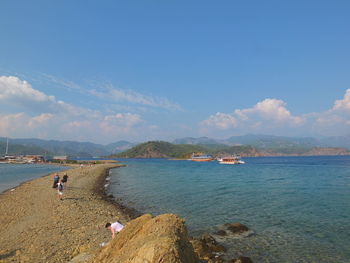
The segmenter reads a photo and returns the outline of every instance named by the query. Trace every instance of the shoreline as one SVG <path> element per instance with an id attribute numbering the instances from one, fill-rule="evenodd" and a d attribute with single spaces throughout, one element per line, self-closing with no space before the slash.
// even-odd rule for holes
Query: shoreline
<path id="1" fill-rule="evenodd" d="M 0 231 L 0 262 L 68 262 L 76 255 L 86 252 L 92 252 L 100 248 L 99 244 L 111 240 L 110 233 L 103 227 L 107 221 L 118 220 L 125 224 L 136 216 L 133 210 L 120 204 L 109 197 L 104 189 L 104 182 L 110 170 L 123 166 L 119 164 L 98 164 L 93 166 L 82 168 L 72 165 L 70 169 L 57 172 L 61 175 L 66 172 L 69 177 L 63 201 L 58 200 L 57 191 L 52 188 L 52 177 L 53 173 L 24 182 L 17 186 L 4 191 L 0 195 L 0 217 L 2 224 Z"/>
<path id="2" fill-rule="evenodd" d="M 94 190 L 96 194 L 101 196 L 105 201 L 110 203 L 115 206 L 131 219 L 134 219 L 142 215 L 142 213 L 131 207 L 126 206 L 121 203 L 118 202 L 113 195 L 114 194 L 109 194 L 104 186 L 106 182 L 106 178 L 110 176 L 110 171 L 113 169 L 126 167 L 126 165 L 122 164 L 117 167 L 107 168 L 104 175 L 99 177 L 96 183 Z"/>
<path id="3" fill-rule="evenodd" d="M 32 178 L 25 181 L 21 182 L 17 184 L 12 187 L 5 189 L 1 191 L 0 192 L 0 196 L 6 193 L 6 192 L 13 191 L 13 189 L 15 189 L 28 182 L 41 178 L 52 175 L 54 173 L 56 173 L 57 172 L 50 172 L 52 173 L 42 175 L 38 177 Z M 58 170 L 57 173 L 61 173 L 62 172 L 70 170 L 69 166 L 65 165 L 57 165 L 55 166 L 68 167 L 68 168 L 66 169 Z M 15 164 L 18 165 L 24 165 L 22 164 Z M 52 164 L 47 164 L 50 165 Z"/>

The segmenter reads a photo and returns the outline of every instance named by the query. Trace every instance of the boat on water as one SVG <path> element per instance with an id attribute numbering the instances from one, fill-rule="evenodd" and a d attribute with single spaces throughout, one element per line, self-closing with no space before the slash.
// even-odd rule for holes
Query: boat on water
<path id="1" fill-rule="evenodd" d="M 190 159 L 188 160 L 199 162 L 206 162 L 214 160 L 213 156 L 204 154 L 199 154 L 193 153 Z"/>
<path id="2" fill-rule="evenodd" d="M 242 164 L 246 163 L 241 159 L 241 157 L 236 155 L 234 156 L 227 156 L 220 158 L 217 159 L 220 164 Z"/>

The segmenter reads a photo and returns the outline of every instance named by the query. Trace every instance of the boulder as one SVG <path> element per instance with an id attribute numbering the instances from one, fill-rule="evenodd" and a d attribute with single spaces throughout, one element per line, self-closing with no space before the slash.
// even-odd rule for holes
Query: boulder
<path id="1" fill-rule="evenodd" d="M 193 247 L 189 241 L 187 230 L 185 226 L 184 221 L 175 215 L 171 214 L 160 215 L 154 218 L 148 214 L 137 218 L 129 222 L 120 233 L 104 247 L 100 251 L 91 262 L 108 263 L 161 263 L 165 262 L 170 263 L 200 263 L 199 259 L 194 251 Z"/>
<path id="2" fill-rule="evenodd" d="M 233 234 L 240 234 L 249 230 L 250 229 L 246 226 L 240 223 L 228 223 L 230 224 L 225 224 L 224 227 Z"/>
<path id="3" fill-rule="evenodd" d="M 226 236 L 227 234 L 225 230 L 219 230 L 214 233 L 215 234 L 221 236 Z"/>
<path id="4" fill-rule="evenodd" d="M 221 245 L 216 241 L 214 237 L 213 237 L 209 234 L 204 234 L 200 239 L 202 242 L 206 244 L 211 252 L 216 252 L 214 253 L 222 252 L 226 252 L 226 248 L 222 245 Z"/>
<path id="5" fill-rule="evenodd" d="M 208 246 L 206 243 L 198 239 L 194 239 L 190 241 L 193 247 L 196 254 L 197 254 L 199 258 L 204 260 L 208 260 L 213 257 L 213 255 Z"/>
<path id="6" fill-rule="evenodd" d="M 248 257 L 241 256 L 236 259 L 233 259 L 229 262 L 232 263 L 253 263 L 253 261 Z"/>
<path id="7" fill-rule="evenodd" d="M 191 240 L 192 245 L 199 258 L 206 261 L 216 263 L 223 262 L 222 258 L 219 254 L 219 253 L 226 252 L 226 248 L 222 245 L 218 244 L 216 240 L 210 235 L 209 234 L 205 234 L 200 238 Z"/>

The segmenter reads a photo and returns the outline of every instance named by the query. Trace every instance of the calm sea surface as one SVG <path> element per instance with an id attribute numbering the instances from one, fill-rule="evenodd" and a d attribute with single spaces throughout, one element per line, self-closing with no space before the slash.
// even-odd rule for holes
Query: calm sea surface
<path id="1" fill-rule="evenodd" d="M 335 263 L 350 262 L 350 156 L 339 157 L 281 157 L 245 158 L 246 165 L 221 165 L 216 162 L 200 163 L 188 161 L 148 160 L 122 160 L 128 167 L 111 170 L 109 191 L 125 204 L 142 212 L 149 212 L 153 214 L 175 213 L 185 218 L 191 234 L 198 235 L 204 232 L 213 232 L 222 224 L 232 222 L 242 222 L 252 229 L 253 234 L 246 237 L 220 239 L 230 248 L 228 253 L 230 257 L 241 255 L 249 256 L 256 262 L 331 262 Z"/>
<path id="2" fill-rule="evenodd" d="M 8 189 L 16 186 L 23 182 L 43 176 L 57 171 L 66 170 L 67 167 L 56 166 L 52 165 L 34 164 L 0 164 L 0 193 Z"/>

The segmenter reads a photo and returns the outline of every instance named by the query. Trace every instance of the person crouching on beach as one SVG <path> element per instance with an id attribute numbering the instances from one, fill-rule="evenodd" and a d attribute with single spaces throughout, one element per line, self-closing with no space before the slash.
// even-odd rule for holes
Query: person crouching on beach
<path id="1" fill-rule="evenodd" d="M 63 200 L 63 196 L 64 184 L 62 181 L 62 180 L 57 184 L 58 196 L 60 200 Z"/>
<path id="2" fill-rule="evenodd" d="M 56 188 L 59 182 L 60 178 L 58 174 L 56 173 L 54 177 L 53 188 Z"/>
<path id="3" fill-rule="evenodd" d="M 124 227 L 125 226 L 118 222 L 116 222 L 112 223 L 112 224 L 108 222 L 108 223 L 104 226 L 112 232 L 112 238 L 114 238 L 116 233 L 120 232 Z"/>

